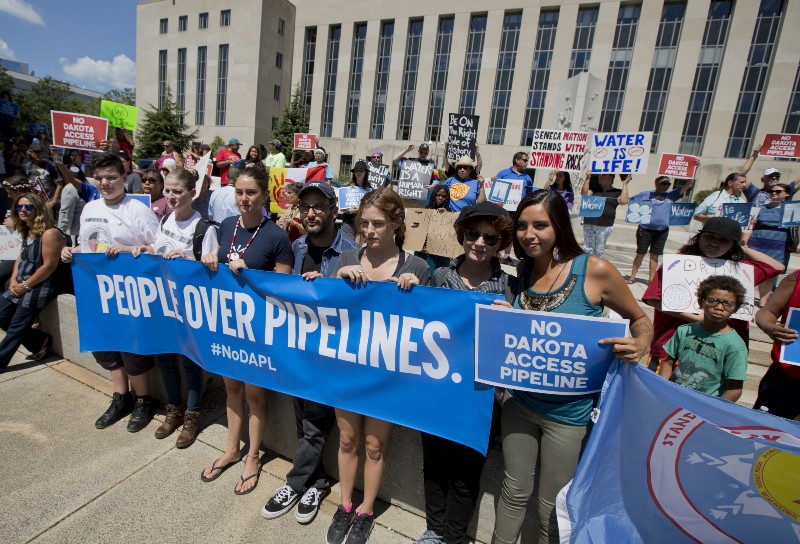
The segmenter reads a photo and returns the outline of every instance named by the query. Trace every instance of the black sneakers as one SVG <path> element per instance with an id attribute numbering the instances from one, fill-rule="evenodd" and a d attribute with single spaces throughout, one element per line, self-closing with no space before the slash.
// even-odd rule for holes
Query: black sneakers
<path id="1" fill-rule="evenodd" d="M 146 396 L 136 397 L 134 406 L 131 417 L 127 425 L 127 430 L 130 432 L 137 432 L 146 427 L 153 417 L 152 399 L 148 394 Z"/>
<path id="2" fill-rule="evenodd" d="M 266 519 L 274 519 L 281 516 L 290 510 L 300 499 L 300 495 L 287 485 L 283 485 L 278 489 L 261 510 L 261 515 Z"/>
<path id="3" fill-rule="evenodd" d="M 134 401 L 130 392 L 123 394 L 115 392 L 112 397 L 111 404 L 102 416 L 96 420 L 95 425 L 97 429 L 105 429 L 131 413 L 134 407 Z"/>
<path id="4" fill-rule="evenodd" d="M 374 525 L 374 515 L 358 513 L 347 539 L 346 544 L 366 544 Z"/>
<path id="5" fill-rule="evenodd" d="M 309 524 L 314 520 L 319 510 L 321 501 L 328 492 L 311 486 L 303 495 L 298 505 L 295 515 L 296 520 L 302 524 Z"/>
<path id="6" fill-rule="evenodd" d="M 327 544 L 342 544 L 346 536 L 356 517 L 356 509 L 353 505 L 350 512 L 346 511 L 343 505 L 339 504 L 328 530 L 326 540 Z"/>

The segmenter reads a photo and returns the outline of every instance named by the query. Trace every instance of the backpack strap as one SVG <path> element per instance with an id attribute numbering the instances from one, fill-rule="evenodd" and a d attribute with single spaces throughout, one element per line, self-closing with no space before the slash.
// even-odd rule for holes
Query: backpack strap
<path id="1" fill-rule="evenodd" d="M 208 229 L 213 227 L 218 233 L 219 225 L 217 222 L 211 221 L 201 217 L 201 219 L 197 222 L 193 239 L 193 253 L 196 261 L 200 262 L 202 255 L 202 246 L 204 238 Z"/>

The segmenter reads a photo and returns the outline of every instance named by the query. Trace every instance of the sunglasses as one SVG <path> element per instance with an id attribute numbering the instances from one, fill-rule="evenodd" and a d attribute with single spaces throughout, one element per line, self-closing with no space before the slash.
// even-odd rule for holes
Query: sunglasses
<path id="1" fill-rule="evenodd" d="M 777 189 L 779 190 L 775 190 L 767 191 L 771 194 L 780 194 L 784 192 L 784 190 L 782 189 Z"/>
<path id="2" fill-rule="evenodd" d="M 465 239 L 470 242 L 476 242 L 479 238 L 483 237 L 484 243 L 488 246 L 494 246 L 498 244 L 500 240 L 500 236 L 499 235 L 483 233 L 472 229 L 466 229 L 464 233 Z"/>
<path id="3" fill-rule="evenodd" d="M 17 204 L 15 207 L 16 211 L 18 212 L 24 209 L 26 211 L 30 212 L 35 211 L 35 206 L 32 204 Z"/>
<path id="4" fill-rule="evenodd" d="M 146 178 L 142 178 L 142 182 L 145 183 L 157 183 L 161 181 L 157 178 L 151 177 L 144 177 Z"/>

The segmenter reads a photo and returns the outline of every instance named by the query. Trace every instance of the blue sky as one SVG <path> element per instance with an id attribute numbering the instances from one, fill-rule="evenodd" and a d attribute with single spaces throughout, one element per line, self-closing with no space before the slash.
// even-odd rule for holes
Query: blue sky
<path id="1" fill-rule="evenodd" d="M 136 0 L 0 0 L 0 56 L 28 63 L 30 70 L 40 77 L 48 76 L 102 93 L 114 88 L 135 87 L 135 46 Z"/>

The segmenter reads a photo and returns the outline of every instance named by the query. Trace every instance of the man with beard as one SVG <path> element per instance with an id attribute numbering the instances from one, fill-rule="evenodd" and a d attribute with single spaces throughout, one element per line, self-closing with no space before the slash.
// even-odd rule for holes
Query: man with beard
<path id="1" fill-rule="evenodd" d="M 335 421 L 334 408 L 304 399 L 294 398 L 297 434 L 299 441 L 293 460 L 293 467 L 287 475 L 286 484 L 277 489 L 261 511 L 262 516 L 267 519 L 277 518 L 290 510 L 299 502 L 295 516 L 298 522 L 304 524 L 311 523 L 318 512 L 321 501 L 330 489 L 322 461 L 322 455 L 328 435 Z M 358 247 L 356 243 L 341 232 L 336 226 L 335 222 L 338 212 L 337 200 L 334 188 L 325 182 L 312 182 L 305 185 L 299 194 L 299 208 L 302 224 L 307 233 L 293 243 L 294 262 L 293 273 L 302 275 L 304 279 L 310 281 L 316 278 L 329 276 L 333 271 L 340 255 L 344 252 Z"/>

